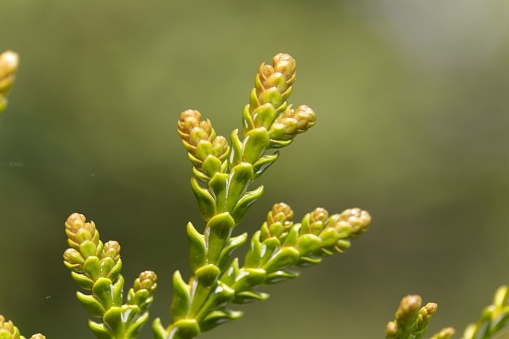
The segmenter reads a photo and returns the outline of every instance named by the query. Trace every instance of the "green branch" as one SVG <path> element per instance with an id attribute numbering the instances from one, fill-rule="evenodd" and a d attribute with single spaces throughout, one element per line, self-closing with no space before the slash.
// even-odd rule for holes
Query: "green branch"
<path id="1" fill-rule="evenodd" d="M 94 222 L 86 222 L 85 216 L 74 212 L 67 220 L 65 224 L 69 247 L 64 253 L 64 264 L 70 269 L 72 278 L 81 288 L 90 291 L 90 295 L 77 291 L 77 298 L 92 316 L 99 319 L 100 322 L 89 320 L 89 326 L 98 338 L 111 339 L 125 339 L 136 338 L 141 328 L 148 320 L 148 309 L 153 301 L 153 295 L 157 287 L 155 273 L 147 271 L 140 274 L 127 294 L 127 302 L 123 304 L 123 296 L 124 278 L 120 273 L 122 266 L 122 262 L 120 258 L 120 245 L 115 241 L 109 241 L 103 244 L 99 237 L 99 233 L 96 228 Z"/>
<path id="2" fill-rule="evenodd" d="M 438 309 L 438 305 L 435 303 L 429 303 L 422 307 L 422 300 L 420 296 L 416 295 L 408 295 L 402 299 L 395 316 L 395 320 L 388 323 L 386 329 L 386 339 L 419 339 L 423 338 L 428 328 L 430 320 Z M 431 339 L 451 339 L 455 332 L 453 328 L 445 328 L 438 333 L 432 336 Z"/>
<path id="3" fill-rule="evenodd" d="M 296 265 L 302 266 L 319 263 L 322 257 L 346 250 L 350 245 L 349 240 L 365 231 L 370 220 L 369 214 L 356 208 L 329 218 L 326 210 L 318 209 L 305 217 L 301 224 L 289 225 L 290 220 L 280 221 L 294 214 L 285 204 L 279 204 L 275 206 L 268 222 L 252 237 L 250 250 L 246 256 L 245 267 L 240 268 L 238 259 L 232 257 L 232 252 L 247 241 L 247 233 L 232 238 L 233 230 L 242 220 L 251 206 L 263 193 L 263 186 L 249 191 L 249 186 L 277 160 L 279 155 L 275 150 L 288 146 L 298 134 L 304 133 L 316 123 L 316 116 L 312 109 L 303 105 L 294 109 L 286 102 L 292 91 L 296 75 L 296 61 L 288 54 L 278 54 L 273 59 L 272 65 L 262 64 L 255 78 L 255 86 L 251 92 L 249 104 L 245 106 L 242 116 L 242 139 L 236 129 L 231 134 L 230 145 L 223 136 L 217 136 L 210 120 L 203 120 L 200 113 L 194 109 L 182 112 L 177 128 L 193 166 L 193 176 L 191 186 L 199 204 L 201 214 L 206 222 L 203 235 L 189 222 L 188 233 L 190 245 L 190 263 L 193 274 L 186 284 L 179 271 L 174 274 L 174 295 L 171 309 L 173 321 L 167 328 L 163 327 L 158 319 L 153 323 L 157 338 L 183 339 L 193 338 L 225 321 L 237 319 L 243 313 L 228 309 L 228 304 L 267 299 L 268 295 L 254 290 L 256 286 L 277 282 L 298 276 L 289 269 Z"/>
<path id="4" fill-rule="evenodd" d="M 509 337 L 509 288 L 508 284 L 503 286 L 499 287 L 494 296 L 493 303 L 484 309 L 478 322 L 474 324 L 469 325 L 464 332 L 463 339 L 503 339 Z"/>

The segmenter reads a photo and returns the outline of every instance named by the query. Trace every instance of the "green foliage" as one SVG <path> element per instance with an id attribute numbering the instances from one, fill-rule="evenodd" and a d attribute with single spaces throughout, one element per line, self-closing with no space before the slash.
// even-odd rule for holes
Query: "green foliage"
<path id="1" fill-rule="evenodd" d="M 434 303 L 429 303 L 422 307 L 422 300 L 420 296 L 416 295 L 408 295 L 402 299 L 395 316 L 395 320 L 388 323 L 386 329 L 386 339 L 422 339 L 427 330 L 430 320 L 437 310 L 438 306 Z M 431 337 L 431 339 L 451 339 L 455 332 L 452 328 L 446 328 Z"/>
<path id="2" fill-rule="evenodd" d="M 509 306 L 509 288 L 508 284 L 503 286 L 499 287 L 494 296 L 493 303 L 484 309 L 478 322 L 467 327 L 463 336 L 463 339 L 487 339 L 491 338 L 496 339 L 496 338 L 501 339 L 506 338 L 508 334 Z"/>
<path id="3" fill-rule="evenodd" d="M 293 223 L 294 210 L 284 203 L 275 204 L 260 229 L 251 236 L 249 247 L 242 263 L 232 252 L 248 242 L 247 232 L 234 237 L 234 232 L 246 215 L 250 208 L 263 194 L 263 186 L 249 190 L 252 183 L 264 173 L 279 157 L 279 150 L 291 144 L 294 138 L 314 126 L 316 117 L 312 109 L 304 105 L 294 108 L 286 101 L 292 92 L 296 66 L 295 60 L 287 54 L 277 54 L 270 65 L 262 64 L 255 78 L 255 88 L 251 91 L 250 102 L 242 111 L 242 135 L 236 129 L 230 134 L 230 144 L 225 137 L 217 135 L 209 120 L 203 120 L 199 111 L 187 110 L 182 113 L 178 122 L 178 131 L 193 167 L 191 185 L 205 223 L 203 233 L 188 222 L 189 260 L 192 274 L 187 283 L 178 270 L 173 274 L 173 298 L 171 304 L 172 322 L 165 327 L 158 317 L 153 322 L 154 337 L 158 339 L 191 339 L 223 323 L 241 317 L 243 312 L 232 309 L 232 305 L 266 300 L 270 294 L 259 291 L 259 287 L 297 278 L 300 274 L 296 269 L 318 264 L 326 257 L 342 253 L 351 246 L 351 241 L 367 231 L 371 220 L 369 213 L 358 208 L 347 209 L 341 213 L 330 215 L 324 208 L 317 208 L 304 216 L 300 222 Z M 102 242 L 94 222 L 87 222 L 85 216 L 74 212 L 64 224 L 69 247 L 63 254 L 64 264 L 71 272 L 71 277 L 85 293 L 77 291 L 77 298 L 94 319 L 87 323 L 97 338 L 114 339 L 137 338 L 143 325 L 149 320 L 149 311 L 157 286 L 157 275 L 151 271 L 142 272 L 123 298 L 124 279 L 121 273 L 120 245 L 115 241 Z M 395 315 L 395 320 L 388 323 L 386 329 L 386 339 L 422 339 L 438 306 L 434 302 L 422 306 L 421 296 L 410 295 L 403 298 Z M 478 322 L 467 327 L 462 339 L 501 339 L 507 333 L 509 314 L 509 286 L 502 286 L 497 291 L 492 305 L 485 308 Z M 14 81 L 18 63 L 18 56 L 13 51 L 0 54 L 0 114 L 7 105 L 6 96 Z M 0 315 L 0 339 L 24 339 L 17 327 Z M 446 328 L 433 335 L 430 339 L 451 339 L 455 332 L 452 328 Z M 30 339 L 44 339 L 43 334 L 35 334 Z"/>
<path id="4" fill-rule="evenodd" d="M 419 339 L 423 337 L 428 327 L 431 318 L 437 310 L 437 304 L 433 303 L 429 303 L 421 308 L 422 301 L 420 296 L 416 295 L 410 295 L 403 298 L 395 316 L 395 320 L 387 324 L 386 333 L 386 339 Z M 509 286 L 504 285 L 497 290 L 494 297 L 493 303 L 484 309 L 478 322 L 474 324 L 470 324 L 464 331 L 462 339 L 506 339 L 509 328 L 508 324 L 509 314 Z M 455 333 L 454 329 L 450 328 L 444 328 L 429 339 L 449 339 L 453 337 Z"/>
<path id="5" fill-rule="evenodd" d="M 123 296 L 124 278 L 120 273 L 122 266 L 122 262 L 120 258 L 120 245 L 115 241 L 109 241 L 103 244 L 99 237 L 99 233 L 96 228 L 94 222 L 86 222 L 86 218 L 80 214 L 74 213 L 67 220 L 65 224 L 69 247 L 64 253 L 64 263 L 71 271 L 71 276 L 80 287 L 91 292 L 91 294 L 77 293 L 77 297 L 84 307 L 93 317 L 101 319 L 101 322 L 89 321 L 89 326 L 98 338 L 135 338 L 148 319 L 148 309 L 153 301 L 153 295 L 157 287 L 155 273 L 148 271 L 141 273 L 134 283 L 133 287 L 127 292 L 127 302 L 123 305 Z"/>

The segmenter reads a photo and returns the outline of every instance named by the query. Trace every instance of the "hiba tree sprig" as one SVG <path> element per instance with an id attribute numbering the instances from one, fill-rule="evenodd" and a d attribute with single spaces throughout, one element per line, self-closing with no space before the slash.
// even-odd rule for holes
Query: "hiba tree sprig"
<path id="1" fill-rule="evenodd" d="M 417 295 L 408 295 L 402 299 L 395 316 L 395 320 L 388 323 L 386 329 L 386 339 L 419 339 L 423 338 L 432 317 L 437 310 L 437 304 L 433 303 L 429 303 L 422 307 L 422 298 Z M 509 285 L 504 285 L 498 288 L 494 296 L 493 303 L 484 309 L 478 322 L 467 326 L 463 334 L 462 339 L 509 339 Z M 447 327 L 433 335 L 430 339 L 449 339 L 453 338 L 455 331 L 452 327 Z"/>
<path id="2" fill-rule="evenodd" d="M 249 191 L 250 185 L 268 169 L 279 157 L 278 150 L 291 144 L 297 135 L 305 132 L 316 124 L 316 115 L 309 106 L 301 105 L 294 109 L 286 102 L 292 92 L 296 74 L 296 62 L 290 55 L 281 53 L 275 56 L 271 65 L 262 64 L 255 78 L 255 86 L 251 92 L 249 104 L 245 106 L 242 116 L 242 137 L 236 129 L 231 133 L 229 145 L 225 137 L 217 135 L 209 120 L 203 120 L 199 111 L 187 110 L 182 113 L 178 125 L 178 130 L 193 166 L 192 189 L 197 199 L 201 214 L 206 223 L 203 233 L 199 232 L 190 222 L 187 227 L 190 246 L 190 264 L 193 276 L 186 283 L 178 271 L 173 275 L 174 293 L 171 309 L 172 322 L 167 328 L 163 327 L 158 319 L 153 323 L 157 338 L 190 339 L 227 321 L 237 319 L 243 313 L 232 309 L 229 305 L 265 300 L 269 295 L 255 290 L 258 286 L 279 282 L 299 276 L 291 267 L 304 266 L 320 263 L 322 257 L 345 251 L 350 245 L 350 240 L 366 231 L 371 219 L 368 213 L 359 209 L 350 209 L 340 214 L 329 216 L 326 210 L 319 208 L 306 215 L 300 223 L 293 223 L 293 212 L 289 206 L 282 203 L 274 205 L 261 229 L 252 236 L 249 249 L 241 266 L 238 258 L 233 258 L 232 252 L 245 243 L 248 237 L 246 233 L 233 237 L 233 231 L 243 219 L 251 206 L 263 194 L 263 185 Z"/>
<path id="3" fill-rule="evenodd" d="M 420 296 L 416 295 L 408 295 L 402 299 L 395 316 L 395 320 L 388 323 L 386 329 L 386 339 L 422 339 L 427 331 L 430 320 L 436 312 L 438 307 L 436 303 L 428 303 L 424 306 L 422 306 L 422 300 Z M 442 330 L 431 337 L 430 339 L 451 339 L 455 333 L 454 329 L 449 327 Z"/>
<path id="4" fill-rule="evenodd" d="M 91 315 L 100 321 L 89 320 L 89 326 L 98 338 L 136 338 L 141 328 L 147 321 L 149 317 L 148 309 L 153 301 L 153 295 L 157 287 L 155 273 L 151 271 L 142 272 L 135 280 L 132 288 L 128 291 L 126 304 L 123 297 L 124 278 L 120 273 L 122 266 L 122 262 L 120 258 L 120 245 L 115 241 L 109 241 L 103 244 L 99 237 L 99 233 L 93 221 L 87 222 L 85 216 L 74 212 L 67 220 L 65 224 L 69 247 L 64 253 L 64 264 L 70 269 L 72 277 L 79 287 L 91 293 L 89 294 L 77 292 L 77 298 Z"/>

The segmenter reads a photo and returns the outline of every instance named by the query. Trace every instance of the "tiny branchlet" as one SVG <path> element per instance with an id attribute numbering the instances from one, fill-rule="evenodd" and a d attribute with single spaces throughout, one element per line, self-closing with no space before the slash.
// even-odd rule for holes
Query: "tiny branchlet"
<path id="1" fill-rule="evenodd" d="M 436 303 L 429 303 L 422 307 L 422 298 L 417 295 L 408 295 L 402 299 L 395 316 L 395 320 L 388 323 L 386 329 L 386 339 L 420 339 L 424 337 L 431 319 L 437 310 L 438 307 Z M 432 336 L 431 339 L 451 339 L 455 332 L 452 328 L 445 328 L 438 333 Z"/>
<path id="2" fill-rule="evenodd" d="M 429 303 L 421 308 L 422 301 L 420 296 L 416 295 L 410 295 L 403 298 L 397 311 L 395 316 L 395 320 L 388 323 L 386 329 L 386 339 L 422 339 L 429 325 L 429 321 L 436 311 L 438 306 L 434 303 Z M 481 316 L 477 323 L 470 324 L 465 330 L 461 339 L 503 339 L 508 337 L 509 331 L 509 286 L 505 285 L 500 287 L 495 293 L 493 303 L 485 308 L 482 312 Z M 433 335 L 430 339 L 452 339 L 456 331 L 453 328 L 447 327 Z"/>
<path id="3" fill-rule="evenodd" d="M 94 222 L 86 222 L 86 218 L 82 214 L 74 213 L 67 220 L 65 225 L 69 248 L 64 252 L 64 264 L 70 269 L 72 278 L 81 288 L 90 291 L 90 295 L 77 291 L 77 297 L 84 307 L 95 318 L 99 318 L 100 322 L 89 320 L 89 326 L 98 338 L 136 338 L 142 325 L 148 320 L 148 309 L 153 301 L 153 295 L 157 287 L 155 274 L 150 271 L 142 272 L 135 281 L 132 288 L 127 292 L 127 302 L 123 304 L 123 296 L 124 278 L 120 273 L 122 266 L 122 262 L 120 258 L 120 245 L 115 241 L 109 241 L 103 244 L 99 237 L 99 233 L 96 228 Z"/>
<path id="4" fill-rule="evenodd" d="M 296 278 L 299 274 L 291 268 L 298 267 L 304 267 L 320 263 L 323 257 L 329 256 L 335 253 L 341 253 L 350 247 L 350 240 L 367 230 L 371 218 L 368 213 L 359 209 L 347 210 L 340 214 L 329 216 L 326 210 L 318 208 L 304 217 L 301 223 L 293 223 L 292 219 L 293 213 L 289 206 L 283 203 L 274 205 L 260 231 L 256 232 L 251 239 L 251 244 L 244 260 L 244 266 L 239 268 L 239 261 L 235 258 L 220 281 L 235 291 L 235 297 L 232 302 L 241 304 L 254 301 L 265 300 L 269 295 L 255 290 L 256 286 L 278 283 L 288 279 Z"/>

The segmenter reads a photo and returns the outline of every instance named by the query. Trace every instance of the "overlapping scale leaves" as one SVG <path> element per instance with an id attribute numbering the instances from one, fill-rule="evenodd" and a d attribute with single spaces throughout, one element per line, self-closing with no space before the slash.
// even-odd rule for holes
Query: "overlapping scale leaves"
<path id="1" fill-rule="evenodd" d="M 388 323 L 386 327 L 386 339 L 419 339 L 423 338 L 428 328 L 429 323 L 431 319 L 436 312 L 438 307 L 436 303 L 429 303 L 422 307 L 422 298 L 417 295 L 408 295 L 402 299 L 395 315 L 395 320 Z M 445 328 L 431 337 L 431 339 L 451 339 L 455 332 L 453 328 Z"/>
<path id="2" fill-rule="evenodd" d="M 82 288 L 91 294 L 77 292 L 77 298 L 91 315 L 100 321 L 89 320 L 89 326 L 98 338 L 135 338 L 148 319 L 148 309 L 153 301 L 153 295 L 157 287 L 155 272 L 148 271 L 142 272 L 134 282 L 133 287 L 127 292 L 127 302 L 123 304 L 123 296 L 124 278 L 120 273 L 122 266 L 120 255 L 120 245 L 115 241 L 109 241 L 103 244 L 99 237 L 99 233 L 93 221 L 87 222 L 85 216 L 74 212 L 67 220 L 65 224 L 65 230 L 68 237 L 69 248 L 64 252 L 64 265 L 70 269 L 72 278 Z"/>
<path id="3" fill-rule="evenodd" d="M 237 225 L 243 219 L 249 208 L 263 193 L 263 186 L 248 192 L 249 185 L 277 160 L 279 153 L 273 153 L 269 150 L 289 145 L 295 136 L 308 130 L 316 122 L 316 116 L 312 109 L 306 106 L 300 106 L 294 110 L 286 102 L 292 91 L 292 86 L 296 76 L 295 70 L 296 66 L 295 60 L 287 54 L 280 53 L 274 57 L 272 65 L 262 64 L 255 78 L 255 86 L 251 93 L 250 103 L 245 107 L 242 117 L 243 123 L 242 139 L 236 130 L 231 133 L 230 145 L 223 136 L 217 136 L 210 120 L 203 120 L 200 112 L 190 109 L 182 112 L 178 124 L 178 131 L 193 167 L 192 189 L 197 199 L 202 217 L 207 221 L 217 214 L 225 212 L 229 213 Z"/>
<path id="4" fill-rule="evenodd" d="M 233 261 L 221 280 L 236 291 L 235 303 L 242 303 L 266 299 L 268 294 L 257 292 L 254 288 L 260 285 L 276 283 L 297 277 L 296 267 L 303 267 L 319 263 L 324 257 L 343 252 L 350 247 L 350 241 L 367 230 L 371 219 L 367 212 L 359 209 L 347 210 L 340 214 L 336 214 L 329 217 L 328 212 L 322 208 L 318 208 L 304 217 L 301 223 L 292 223 L 293 212 L 289 206 L 281 202 L 273 206 L 272 211 L 268 213 L 267 219 L 259 231 L 253 235 L 249 249 L 244 261 L 244 266 L 240 268 L 238 261 Z"/>
<path id="5" fill-rule="evenodd" d="M 12 321 L 7 321 L 1 314 L 0 317 L 0 339 L 26 339 L 25 337 L 21 335 L 19 330 L 18 329 L 13 323 Z M 46 337 L 39 333 L 31 336 L 30 339 L 46 339 Z"/>

